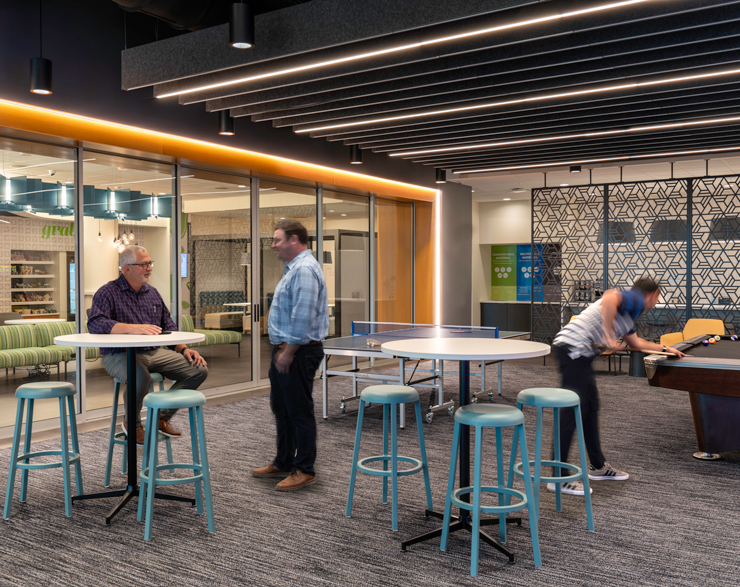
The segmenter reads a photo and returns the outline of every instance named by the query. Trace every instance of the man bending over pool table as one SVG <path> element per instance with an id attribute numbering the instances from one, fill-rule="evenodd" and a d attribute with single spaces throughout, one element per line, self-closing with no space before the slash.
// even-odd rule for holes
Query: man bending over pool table
<path id="1" fill-rule="evenodd" d="M 637 280 L 629 290 L 607 290 L 600 300 L 592 304 L 563 328 L 555 338 L 553 344 L 559 363 L 562 381 L 561 387 L 579 394 L 585 444 L 589 459 L 589 480 L 627 480 L 630 474 L 616 469 L 607 463 L 602 452 L 598 424 L 599 399 L 592 364 L 594 360 L 605 350 L 618 350 L 623 349 L 617 341 L 621 338 L 629 347 L 643 351 L 660 351 L 672 353 L 679 357 L 684 356 L 679 350 L 639 338 L 634 327 L 635 321 L 643 311 L 648 311 L 654 308 L 660 296 L 660 286 L 650 278 L 644 277 Z M 560 409 L 560 454 L 562 462 L 567 462 L 568 453 L 576 425 L 574 407 Z M 575 495 L 584 495 L 583 483 L 579 480 L 562 484 L 562 492 Z M 556 486 L 550 482 L 547 489 L 554 491 Z"/>

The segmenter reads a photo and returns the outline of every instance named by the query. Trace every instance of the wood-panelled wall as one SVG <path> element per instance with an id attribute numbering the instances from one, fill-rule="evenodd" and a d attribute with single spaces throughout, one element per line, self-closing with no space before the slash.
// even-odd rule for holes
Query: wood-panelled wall
<path id="1" fill-rule="evenodd" d="M 435 272 L 434 228 L 434 203 L 418 201 L 415 204 L 415 287 L 414 291 L 415 313 L 415 323 L 431 324 L 435 322 L 434 316 L 435 282 L 434 276 Z"/>
<path id="2" fill-rule="evenodd" d="M 412 274 L 413 252 L 412 244 L 413 224 L 413 206 L 411 202 L 385 200 L 378 198 L 376 202 L 377 266 L 377 321 L 408 323 L 412 322 Z"/>

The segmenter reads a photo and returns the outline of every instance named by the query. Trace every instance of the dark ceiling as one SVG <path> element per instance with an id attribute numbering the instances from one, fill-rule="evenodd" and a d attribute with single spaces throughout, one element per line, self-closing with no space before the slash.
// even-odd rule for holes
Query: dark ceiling
<path id="1" fill-rule="evenodd" d="M 551 0 L 535 1 L 477 0 L 438 2 L 415 0 L 349 2 L 353 12 L 336 0 L 315 0 L 309 5 L 291 6 L 256 18 L 257 46 L 248 52 L 221 47 L 225 25 L 123 52 L 124 88 L 152 86 L 156 96 L 185 90 L 185 94 L 167 99 L 185 104 L 201 102 L 208 111 L 229 110 L 231 114 L 309 134 L 318 140 L 339 141 L 451 171 L 551 168 L 578 163 L 647 158 L 661 154 L 740 147 L 740 119 L 740 0 Z M 318 67 L 314 64 L 504 25 L 517 26 Z M 203 85 L 225 82 L 224 87 L 190 91 Z M 402 154 L 434 149 L 452 149 L 434 153 Z M 264 76 L 235 84 L 228 81 L 257 76 Z"/>

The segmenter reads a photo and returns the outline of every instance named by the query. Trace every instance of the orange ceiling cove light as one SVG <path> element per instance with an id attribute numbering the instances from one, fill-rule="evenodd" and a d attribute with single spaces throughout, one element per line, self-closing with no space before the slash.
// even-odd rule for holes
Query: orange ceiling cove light
<path id="1" fill-rule="evenodd" d="M 269 174 L 368 192 L 379 195 L 415 200 L 434 201 L 437 193 L 434 189 L 293 160 L 189 138 L 83 116 L 0 99 L 0 127 L 75 140 L 82 144 L 106 145 L 160 155 L 179 161 L 194 161 L 229 167 L 255 174 Z"/>

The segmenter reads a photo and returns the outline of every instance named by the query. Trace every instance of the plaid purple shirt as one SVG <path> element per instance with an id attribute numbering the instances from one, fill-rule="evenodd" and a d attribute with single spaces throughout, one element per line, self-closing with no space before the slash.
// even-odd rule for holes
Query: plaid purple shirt
<path id="1" fill-rule="evenodd" d="M 97 290 L 94 295 L 92 305 L 88 319 L 88 331 L 93 334 L 108 334 L 116 323 L 120 322 L 128 324 L 146 324 L 159 326 L 166 331 L 178 331 L 177 326 L 172 319 L 170 313 L 158 291 L 145 283 L 138 292 L 134 291 L 122 275 L 117 279 L 109 282 Z M 105 355 L 126 352 L 121 348 L 101 348 L 101 354 Z M 143 351 L 157 349 L 157 346 L 138 348 Z"/>

